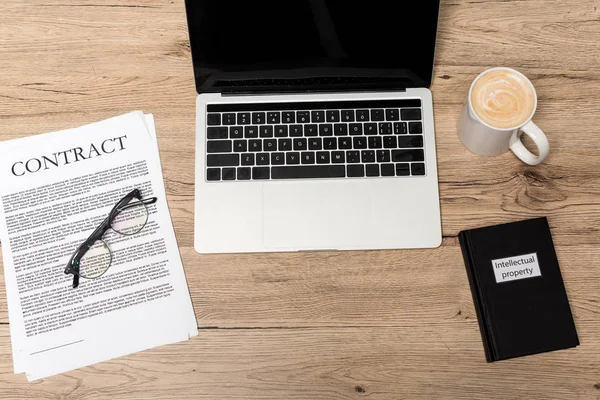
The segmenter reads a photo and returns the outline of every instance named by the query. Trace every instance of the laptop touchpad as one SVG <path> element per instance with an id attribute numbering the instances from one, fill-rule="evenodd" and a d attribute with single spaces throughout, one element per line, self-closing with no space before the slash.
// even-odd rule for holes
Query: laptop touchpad
<path id="1" fill-rule="evenodd" d="M 362 185 L 349 185 L 345 182 L 329 182 L 286 182 L 274 185 L 264 185 L 263 192 L 264 243 L 267 248 L 276 249 L 336 249 L 340 247 L 344 248 L 357 244 L 357 218 L 364 219 L 369 217 L 370 194 L 368 190 L 356 190 Z"/>

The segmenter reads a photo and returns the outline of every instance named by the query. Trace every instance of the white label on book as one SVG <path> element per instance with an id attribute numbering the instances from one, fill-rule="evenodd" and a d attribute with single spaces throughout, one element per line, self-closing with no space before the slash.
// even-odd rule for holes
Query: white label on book
<path id="1" fill-rule="evenodd" d="M 529 278 L 539 276 L 541 276 L 540 266 L 539 266 L 537 253 L 530 253 L 516 256 L 493 260 L 492 261 L 496 282 L 498 283 Z"/>

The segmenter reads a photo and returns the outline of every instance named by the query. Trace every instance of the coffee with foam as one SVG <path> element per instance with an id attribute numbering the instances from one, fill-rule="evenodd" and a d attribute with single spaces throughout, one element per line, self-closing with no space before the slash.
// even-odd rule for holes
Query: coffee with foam
<path id="1" fill-rule="evenodd" d="M 471 92 L 471 102 L 473 110 L 482 121 L 495 128 L 502 129 L 516 128 L 524 124 L 531 117 L 535 107 L 535 95 L 529 81 L 522 76 L 510 70 L 501 69 L 488 71 L 476 81 Z"/>

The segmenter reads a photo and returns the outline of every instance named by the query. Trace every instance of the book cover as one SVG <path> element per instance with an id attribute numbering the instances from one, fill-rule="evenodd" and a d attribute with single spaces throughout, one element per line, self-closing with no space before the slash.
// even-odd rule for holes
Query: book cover
<path id="1" fill-rule="evenodd" d="M 579 341 L 555 251 L 547 218 L 537 218 L 529 220 L 464 231 L 460 232 L 459 237 L 475 305 L 486 356 L 488 362 L 579 346 Z"/>

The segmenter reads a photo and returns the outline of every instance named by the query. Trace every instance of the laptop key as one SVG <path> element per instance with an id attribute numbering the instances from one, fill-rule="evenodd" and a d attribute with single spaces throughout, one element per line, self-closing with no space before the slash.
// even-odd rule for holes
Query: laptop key
<path id="1" fill-rule="evenodd" d="M 404 148 L 423 147 L 423 136 L 419 135 L 414 136 L 410 135 L 412 136 L 399 136 L 398 139 L 398 148 Z"/>
<path id="2" fill-rule="evenodd" d="M 383 121 L 384 119 L 384 110 L 382 109 L 375 109 L 371 110 L 371 120 L 374 121 Z"/>
<path id="3" fill-rule="evenodd" d="M 253 168 L 252 169 L 252 179 L 257 180 L 265 179 L 269 179 L 270 177 L 270 168 L 268 167 L 255 167 Z"/>
<path id="4" fill-rule="evenodd" d="M 306 124 L 308 125 L 304 125 L 304 136 L 309 137 L 313 137 L 318 135 L 318 130 L 317 125 L 313 124 Z"/>
<path id="5" fill-rule="evenodd" d="M 271 164 L 274 165 L 283 165 L 285 162 L 285 158 L 284 153 L 278 152 L 276 153 L 271 153 Z"/>
<path id="6" fill-rule="evenodd" d="M 410 122 L 409 125 L 409 132 L 412 134 L 422 134 L 423 131 L 421 122 Z"/>
<path id="7" fill-rule="evenodd" d="M 221 169 L 219 168 L 208 168 L 207 171 L 207 180 L 210 181 L 217 181 L 221 180 Z"/>
<path id="8" fill-rule="evenodd" d="M 355 121 L 354 110 L 342 110 L 341 113 L 341 121 L 346 122 L 353 122 Z"/>
<path id="9" fill-rule="evenodd" d="M 383 138 L 384 148 L 388 149 L 392 149 L 397 147 L 397 143 L 396 136 L 384 136 Z"/>
<path id="10" fill-rule="evenodd" d="M 395 168 L 394 164 L 382 164 L 381 167 L 381 176 L 395 176 Z"/>
<path id="11" fill-rule="evenodd" d="M 385 111 L 386 117 L 386 121 L 399 121 L 400 119 L 399 110 L 397 109 L 386 109 Z"/>
<path id="12" fill-rule="evenodd" d="M 235 180 L 236 178 L 236 168 L 223 168 L 222 171 L 222 180 Z"/>
<path id="13" fill-rule="evenodd" d="M 239 126 L 234 126 L 236 127 L 230 127 L 229 131 L 229 135 L 231 139 L 236 139 L 243 138 L 243 127 Z"/>
<path id="14" fill-rule="evenodd" d="M 249 143 L 249 151 L 254 152 L 258 152 L 262 151 L 262 140 L 258 139 L 254 139 L 256 140 L 250 140 Z"/>
<path id="15" fill-rule="evenodd" d="M 241 165 L 244 166 L 253 166 L 254 164 L 254 154 L 246 153 L 247 154 L 242 154 L 241 161 Z"/>
<path id="16" fill-rule="evenodd" d="M 407 126 L 406 122 L 396 122 L 393 124 L 394 130 L 394 134 L 406 134 L 407 132 Z"/>
<path id="17" fill-rule="evenodd" d="M 269 154 L 267 153 L 258 153 L 256 156 L 256 165 L 268 165 L 270 164 L 269 160 L 270 160 Z"/>
<path id="18" fill-rule="evenodd" d="M 278 150 L 281 151 L 287 151 L 292 150 L 292 140 L 290 139 L 279 139 L 278 146 Z"/>
<path id="19" fill-rule="evenodd" d="M 265 122 L 265 113 L 263 112 L 256 112 L 252 113 L 252 124 L 257 124 L 257 125 L 266 123 Z"/>
<path id="20" fill-rule="evenodd" d="M 390 155 L 390 151 L 388 150 L 379 150 L 376 152 L 377 158 L 377 162 L 382 163 L 391 161 Z"/>
<path id="21" fill-rule="evenodd" d="M 286 154 L 286 164 L 299 164 L 300 162 L 300 153 L 298 152 L 289 152 L 287 153 Z"/>
<path id="22" fill-rule="evenodd" d="M 319 125 L 319 135 L 322 136 L 332 136 L 333 134 L 333 128 L 331 124 L 323 124 Z"/>
<path id="23" fill-rule="evenodd" d="M 323 111 L 312 111 L 311 114 L 311 122 L 316 123 L 320 123 L 325 122 L 325 112 Z"/>
<path id="24" fill-rule="evenodd" d="M 335 124 L 334 127 L 334 134 L 337 136 L 344 136 L 348 135 L 348 125 L 344 123 L 342 124 Z"/>
<path id="25" fill-rule="evenodd" d="M 302 137 L 303 135 L 303 126 L 301 125 L 290 125 L 289 130 L 289 136 L 292 137 Z"/>
<path id="26" fill-rule="evenodd" d="M 246 126 L 244 129 L 246 138 L 257 138 L 258 136 L 258 127 L 256 126 Z"/>
<path id="27" fill-rule="evenodd" d="M 278 150 L 277 149 L 277 139 L 265 139 L 263 145 L 264 143 L 264 150 L 269 152 Z"/>
<path id="28" fill-rule="evenodd" d="M 352 123 L 349 125 L 350 129 L 350 135 L 362 135 L 363 133 L 363 124 L 359 123 Z"/>
<path id="29" fill-rule="evenodd" d="M 309 123 L 310 121 L 310 112 L 308 111 L 298 111 L 296 114 L 296 119 L 298 123 Z"/>
<path id="30" fill-rule="evenodd" d="M 235 140 L 234 143 L 234 151 L 237 152 L 247 152 L 247 141 L 245 140 Z"/>
<path id="31" fill-rule="evenodd" d="M 239 154 L 220 154 L 216 155 L 210 154 L 207 157 L 207 167 L 228 166 L 240 166 L 240 158 Z"/>
<path id="32" fill-rule="evenodd" d="M 222 121 L 223 125 L 235 125 L 236 123 L 236 114 L 234 113 L 224 113 L 222 116 Z"/>
<path id="33" fill-rule="evenodd" d="M 237 170 L 237 179 L 240 180 L 249 180 L 251 176 L 251 168 L 247 167 L 239 167 Z"/>
<path id="34" fill-rule="evenodd" d="M 376 177 L 380 176 L 379 169 L 379 165 L 377 164 L 369 164 L 367 165 L 366 166 L 366 176 L 369 177 Z"/>
<path id="35" fill-rule="evenodd" d="M 321 151 L 316 153 L 317 163 L 318 164 L 329 164 L 330 162 L 330 153 L 326 151 Z"/>
<path id="36" fill-rule="evenodd" d="M 420 176 L 425 175 L 425 164 L 423 163 L 412 163 L 411 166 L 411 171 L 412 175 L 416 176 Z"/>
<path id="37" fill-rule="evenodd" d="M 298 151 L 307 150 L 307 140 L 308 139 L 304 138 L 293 139 L 294 149 L 294 150 Z"/>
<path id="38" fill-rule="evenodd" d="M 325 150 L 336 150 L 337 148 L 337 139 L 332 137 L 328 137 L 323 139 L 323 146 Z"/>
<path id="39" fill-rule="evenodd" d="M 365 175 L 365 169 L 363 165 L 348 165 L 347 168 L 347 176 L 350 177 L 364 177 Z"/>
<path id="40" fill-rule="evenodd" d="M 288 124 L 294 123 L 296 122 L 295 117 L 295 112 L 293 111 L 285 111 L 283 112 L 282 113 L 282 122 Z"/>
<path id="41" fill-rule="evenodd" d="M 328 122 L 339 122 L 340 120 L 340 111 L 338 110 L 330 110 L 326 111 L 326 118 Z"/>
<path id="42" fill-rule="evenodd" d="M 207 130 L 207 138 L 210 139 L 228 139 L 228 128 L 226 127 L 208 127 Z"/>
<path id="43" fill-rule="evenodd" d="M 346 167 L 343 165 L 330 165 L 326 166 L 312 165 L 313 166 L 271 167 L 271 179 L 292 179 L 315 178 L 342 178 L 346 176 L 345 171 Z"/>
<path id="44" fill-rule="evenodd" d="M 303 152 L 301 155 L 301 163 L 304 164 L 314 164 L 315 162 L 315 153 L 313 152 Z"/>
<path id="45" fill-rule="evenodd" d="M 331 153 L 331 159 L 332 163 L 336 164 L 341 163 L 345 163 L 345 152 L 343 151 L 335 151 Z"/>
<path id="46" fill-rule="evenodd" d="M 379 149 L 383 147 L 382 142 L 382 138 L 378 136 L 371 136 L 369 137 L 368 138 L 368 147 L 371 149 Z"/>
<path id="47" fill-rule="evenodd" d="M 421 149 L 414 149 L 408 150 L 392 150 L 392 160 L 395 162 L 403 162 L 420 161 L 424 161 L 424 151 Z"/>
<path id="48" fill-rule="evenodd" d="M 207 125 L 220 125 L 221 123 L 221 114 L 215 113 L 211 113 L 207 115 Z"/>
<path id="49" fill-rule="evenodd" d="M 274 136 L 274 130 L 273 126 L 269 125 L 264 125 L 259 127 L 259 136 L 262 138 L 270 138 Z"/>
<path id="50" fill-rule="evenodd" d="M 396 176 L 409 176 L 410 174 L 409 164 L 407 163 L 398 163 L 395 168 L 396 172 Z"/>
<path id="51" fill-rule="evenodd" d="M 209 140 L 207 143 L 207 153 L 224 153 L 231 152 L 232 150 L 232 141 L 230 140 Z"/>
<path id="52" fill-rule="evenodd" d="M 353 140 L 353 145 L 354 149 L 366 149 L 367 147 L 367 138 L 363 136 L 364 137 L 354 137 Z"/>
<path id="53" fill-rule="evenodd" d="M 238 113 L 237 116 L 237 124 L 242 125 L 247 125 L 251 123 L 250 113 Z"/>
<path id="54" fill-rule="evenodd" d="M 348 163 L 360 163 L 360 152 L 358 151 L 347 151 L 346 154 L 346 158 Z"/>
<path id="55" fill-rule="evenodd" d="M 402 109 L 401 112 L 401 116 L 403 121 L 417 120 L 421 120 L 422 116 L 421 109 Z"/>
<path id="56" fill-rule="evenodd" d="M 281 121 L 281 116 L 280 112 L 276 111 L 278 112 L 268 112 L 267 115 L 267 122 L 270 124 L 279 124 Z"/>
<path id="57" fill-rule="evenodd" d="M 286 125 L 278 125 L 276 126 L 275 127 L 275 137 L 287 137 L 288 135 L 288 126 Z"/>
<path id="58" fill-rule="evenodd" d="M 366 122 L 370 121 L 369 110 L 357 110 L 356 113 L 356 121 L 362 122 Z"/>
<path id="59" fill-rule="evenodd" d="M 308 142 L 308 146 L 310 150 L 321 150 L 322 148 L 322 139 L 320 138 L 310 138 Z"/>
<path id="60" fill-rule="evenodd" d="M 376 123 L 367 123 L 365 124 L 364 125 L 365 135 L 377 135 L 378 133 L 378 127 Z"/>
<path id="61" fill-rule="evenodd" d="M 339 143 L 338 141 L 339 147 L 341 149 L 352 149 L 352 138 L 338 138 Z"/>
<path id="62" fill-rule="evenodd" d="M 361 153 L 361 158 L 363 163 L 374 163 L 375 161 L 375 152 L 372 150 L 363 150 Z"/>
<path id="63" fill-rule="evenodd" d="M 392 123 L 386 122 L 382 122 L 384 123 L 379 123 L 379 134 L 384 135 L 388 135 L 392 134 Z"/>

